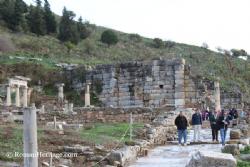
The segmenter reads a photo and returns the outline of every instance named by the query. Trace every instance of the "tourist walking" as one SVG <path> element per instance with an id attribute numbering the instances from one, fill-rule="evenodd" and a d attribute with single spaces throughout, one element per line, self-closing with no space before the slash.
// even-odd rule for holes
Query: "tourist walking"
<path id="1" fill-rule="evenodd" d="M 229 118 L 227 114 L 224 110 L 222 110 L 220 115 L 218 119 L 218 126 L 220 130 L 221 142 L 224 147 L 225 143 L 225 142 L 227 130 L 229 123 L 230 123 Z"/>
<path id="2" fill-rule="evenodd" d="M 184 140 L 184 146 L 188 145 L 187 144 L 187 130 L 188 122 L 186 117 L 184 116 L 182 111 L 180 111 L 179 115 L 176 117 L 175 122 L 176 127 L 177 125 L 178 135 L 178 142 L 180 146 L 182 143 L 182 137 Z"/>
<path id="3" fill-rule="evenodd" d="M 202 117 L 198 109 L 196 109 L 194 114 L 192 116 L 192 124 L 194 131 L 194 136 L 193 141 L 196 142 L 200 141 L 200 134 L 202 122 Z"/>
<path id="4" fill-rule="evenodd" d="M 245 120 L 244 119 L 246 115 L 246 113 L 242 110 L 240 110 L 239 115 L 241 120 Z"/>
<path id="5" fill-rule="evenodd" d="M 217 113 L 216 111 L 212 112 L 212 110 L 209 114 L 209 119 L 212 132 L 212 141 L 214 142 L 218 142 L 218 129 L 219 131 L 217 124 Z"/>

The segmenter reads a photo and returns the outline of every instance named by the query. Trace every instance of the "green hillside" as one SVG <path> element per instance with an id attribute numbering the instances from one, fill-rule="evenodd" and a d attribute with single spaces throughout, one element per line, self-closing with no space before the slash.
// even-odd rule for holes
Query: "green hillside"
<path id="1" fill-rule="evenodd" d="M 63 43 L 57 39 L 57 35 L 50 35 L 38 36 L 29 32 L 14 32 L 8 29 L 3 22 L 0 22 L 0 82 L 4 81 L 6 77 L 15 73 L 14 69 L 11 74 L 9 68 L 14 68 L 19 65 L 24 63 L 26 67 L 31 66 L 33 68 L 35 64 L 40 65 L 36 74 L 39 74 L 39 71 L 45 75 L 46 71 L 60 70 L 60 68 L 55 65 L 58 63 L 65 63 L 80 64 L 89 66 L 93 66 L 99 64 L 108 64 L 136 60 L 149 60 L 157 58 L 167 59 L 178 58 L 182 58 L 186 59 L 186 63 L 191 65 L 192 74 L 196 77 L 203 77 L 213 80 L 217 77 L 220 77 L 222 88 L 228 91 L 239 92 L 243 92 L 246 98 L 250 95 L 250 66 L 249 59 L 246 61 L 227 54 L 218 53 L 202 47 L 167 41 L 159 41 L 163 42 L 161 46 L 156 46 L 156 40 L 142 37 L 136 34 L 128 34 L 113 30 L 118 37 L 118 43 L 110 46 L 101 42 L 101 35 L 107 28 L 97 26 L 90 24 L 86 24 L 87 28 L 92 32 L 87 38 L 82 40 L 76 45 L 71 45 L 69 50 L 67 47 L 67 43 Z M 25 75 L 29 75 L 29 71 L 26 70 Z M 57 17 L 57 23 L 61 19 Z M 35 72 L 31 70 L 30 73 Z"/>

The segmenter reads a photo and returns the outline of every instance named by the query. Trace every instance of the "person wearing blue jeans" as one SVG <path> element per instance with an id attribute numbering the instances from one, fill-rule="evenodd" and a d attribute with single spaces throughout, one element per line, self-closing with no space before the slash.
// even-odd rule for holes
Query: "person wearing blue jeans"
<path id="1" fill-rule="evenodd" d="M 225 143 L 227 129 L 223 128 L 221 129 L 220 130 L 221 142 L 224 147 Z"/>
<path id="2" fill-rule="evenodd" d="M 221 114 L 218 119 L 218 126 L 220 130 L 221 142 L 224 147 L 225 144 L 226 134 L 228 126 L 230 122 L 229 121 L 229 117 L 228 117 L 226 112 L 223 110 L 222 109 Z"/>
<path id="3" fill-rule="evenodd" d="M 178 142 L 180 146 L 182 143 L 182 137 L 184 140 L 184 144 L 186 147 L 187 143 L 186 145 L 187 139 L 187 129 L 188 123 L 186 117 L 184 116 L 182 111 L 180 111 L 180 114 L 176 117 L 175 122 L 176 127 L 177 125 L 178 135 Z"/>
<path id="4" fill-rule="evenodd" d="M 184 145 L 186 145 L 187 137 L 187 130 L 186 129 L 184 130 L 178 130 L 178 143 L 181 144 L 182 142 L 182 137 L 184 140 Z"/>

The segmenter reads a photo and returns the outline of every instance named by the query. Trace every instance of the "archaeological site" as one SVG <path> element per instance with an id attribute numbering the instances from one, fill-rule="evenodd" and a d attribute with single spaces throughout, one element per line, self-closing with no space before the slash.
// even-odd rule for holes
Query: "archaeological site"
<path id="1" fill-rule="evenodd" d="M 127 0 L 81 0 L 0 0 L 0 167 L 250 167 L 250 44 L 249 32 L 250 1 L 222 0 L 218 1 L 212 0 L 174 0 L 137 1 Z"/>
<path id="2" fill-rule="evenodd" d="M 247 106 L 243 102 L 241 94 L 223 91 L 220 87 L 220 79 L 213 81 L 206 78 L 199 78 L 192 75 L 191 66 L 182 59 L 175 59 L 169 60 L 159 59 L 147 61 L 133 61 L 119 64 L 99 65 L 90 69 L 83 67 L 77 67 L 66 71 L 62 74 L 66 78 L 71 77 L 70 82 L 62 83 L 56 83 L 54 86 L 57 92 L 54 97 L 48 97 L 42 94 L 32 95 L 44 88 L 38 85 L 28 86 L 32 79 L 21 76 L 14 76 L 6 80 L 2 91 L 6 93 L 2 100 L 1 111 L 1 122 L 6 126 L 13 129 L 16 125 L 22 126 L 21 131 L 23 138 L 23 153 L 31 154 L 40 153 L 36 158 L 24 157 L 24 161 L 19 157 L 13 157 L 17 162 L 8 162 L 0 161 L 3 165 L 12 166 L 22 165 L 27 166 L 87 166 L 137 166 L 141 163 L 146 166 L 150 166 L 150 162 L 144 164 L 148 160 L 147 156 L 160 156 L 158 151 L 150 153 L 152 148 L 158 146 L 160 150 L 166 148 L 170 149 L 166 154 L 174 156 L 173 150 L 177 149 L 176 142 L 177 136 L 174 120 L 181 110 L 189 121 L 197 108 L 200 112 L 234 108 L 240 111 L 247 110 Z M 176 167 L 182 160 L 189 161 L 188 152 L 196 149 L 200 146 L 216 152 L 212 156 L 206 150 L 201 149 L 196 153 L 206 161 L 191 158 L 187 166 L 193 167 L 197 163 L 205 163 L 210 164 L 221 156 L 222 166 L 236 166 L 236 159 L 230 154 L 218 153 L 218 143 L 212 143 L 209 137 L 209 121 L 205 119 L 202 126 L 202 142 L 194 143 L 191 139 L 194 132 L 190 129 L 187 153 L 183 152 L 183 157 L 176 156 Z M 228 147 L 235 147 L 226 151 L 230 153 L 234 150 L 244 149 L 249 143 L 248 117 L 240 120 L 228 133 Z M 64 91 L 70 87 L 76 92 L 84 92 L 83 98 L 84 104 L 80 106 L 74 104 L 73 100 L 68 100 Z M 102 137 L 102 131 L 111 135 L 118 133 L 117 138 L 106 139 Z M 81 74 L 83 79 L 73 78 L 80 71 L 85 71 Z M 58 152 L 72 157 L 55 156 Z M 117 129 L 119 133 L 112 126 L 125 126 L 125 130 L 121 127 Z M 106 131 L 102 126 L 111 126 L 110 130 Z M 138 162 L 137 157 L 142 157 Z M 39 101 L 32 99 L 37 98 Z"/>

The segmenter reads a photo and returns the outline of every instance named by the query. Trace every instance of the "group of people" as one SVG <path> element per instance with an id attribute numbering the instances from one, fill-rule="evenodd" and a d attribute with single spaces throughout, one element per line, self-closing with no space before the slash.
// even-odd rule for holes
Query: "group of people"
<path id="1" fill-rule="evenodd" d="M 208 120 L 209 120 L 212 133 L 212 141 L 215 142 L 219 142 L 218 137 L 218 131 L 220 131 L 221 143 L 224 147 L 226 136 L 227 130 L 231 120 L 238 120 L 238 114 L 237 110 L 233 108 L 234 109 L 229 110 L 229 112 L 222 110 L 221 111 L 217 113 L 216 111 L 212 112 L 206 112 L 209 114 L 206 114 L 208 118 L 204 120 Z M 189 125 L 189 123 L 187 119 L 184 115 L 182 111 L 180 111 L 179 115 L 176 117 L 175 122 L 176 127 L 177 125 L 178 135 L 178 142 L 180 146 L 182 143 L 182 137 L 184 140 L 184 146 L 188 145 L 187 144 L 187 128 Z M 203 120 L 204 121 L 203 113 L 201 113 L 197 108 L 192 116 L 191 124 L 192 124 L 194 132 L 194 136 L 193 141 L 195 142 L 199 142 L 200 140 L 200 133 Z M 242 114 L 241 112 L 241 116 L 243 116 Z M 235 121 L 236 123 L 239 121 Z"/>

